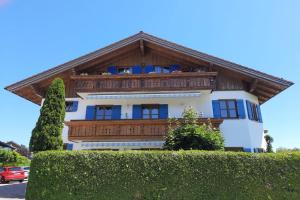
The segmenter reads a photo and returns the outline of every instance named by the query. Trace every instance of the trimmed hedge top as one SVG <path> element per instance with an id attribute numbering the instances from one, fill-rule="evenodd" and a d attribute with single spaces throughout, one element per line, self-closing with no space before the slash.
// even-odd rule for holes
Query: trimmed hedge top
<path id="1" fill-rule="evenodd" d="M 226 152 L 182 151 L 135 151 L 113 152 L 85 151 L 49 151 L 36 154 L 31 164 L 31 171 L 26 196 L 26 200 L 72 200 L 92 199 L 111 200 L 148 200 L 165 199 L 169 200 L 218 199 L 226 200 L 239 199 L 293 199 L 300 199 L 300 153 L 270 154 L 257 154 Z"/>

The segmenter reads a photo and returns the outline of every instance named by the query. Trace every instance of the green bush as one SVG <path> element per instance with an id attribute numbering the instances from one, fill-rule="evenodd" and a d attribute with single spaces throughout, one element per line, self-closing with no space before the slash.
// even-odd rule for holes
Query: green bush
<path id="1" fill-rule="evenodd" d="M 172 150 L 181 150 L 179 149 L 188 150 L 224 150 L 224 140 L 222 136 L 219 131 L 213 128 L 211 124 L 204 124 L 200 125 L 197 123 L 198 113 L 190 107 L 187 107 L 182 114 L 182 120 L 175 119 L 171 119 L 170 122 L 169 130 L 164 147 L 165 149 Z"/>
<path id="2" fill-rule="evenodd" d="M 6 150 L 1 150 L 0 148 L 0 166 L 26 166 L 30 165 L 30 160 L 27 158 L 14 151 Z"/>
<path id="3" fill-rule="evenodd" d="M 300 153 L 271 154 L 257 154 L 210 151 L 147 151 L 102 152 L 96 151 L 49 151 L 36 154 L 31 164 L 31 171 L 26 196 L 26 200 L 90 200 L 94 199 L 109 200 L 182 200 L 217 199 L 224 200 L 241 199 L 246 200 L 250 199 L 263 200 L 267 199 L 278 200 L 286 199 L 293 200 L 300 199 Z"/>

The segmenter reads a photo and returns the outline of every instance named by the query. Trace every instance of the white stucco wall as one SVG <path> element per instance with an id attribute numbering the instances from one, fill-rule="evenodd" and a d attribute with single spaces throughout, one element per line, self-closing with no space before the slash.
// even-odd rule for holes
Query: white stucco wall
<path id="1" fill-rule="evenodd" d="M 215 91 L 211 93 L 210 91 L 200 91 L 200 97 L 187 97 L 165 98 L 139 99 L 106 99 L 88 100 L 79 98 L 67 99 L 68 100 L 74 100 L 79 101 L 77 112 L 67 112 L 66 114 L 65 121 L 85 119 L 86 109 L 87 105 L 121 105 L 121 118 L 124 119 L 128 118 L 128 119 L 132 118 L 132 105 L 137 104 L 168 104 L 169 117 L 180 117 L 185 107 L 191 106 L 200 113 L 203 113 L 204 117 L 213 118 L 212 100 L 225 99 L 243 99 L 246 115 L 246 119 L 224 119 L 224 122 L 221 124 L 220 129 L 225 139 L 225 146 L 232 147 L 237 147 L 254 148 L 265 147 L 263 136 L 263 124 L 258 122 L 249 120 L 247 116 L 247 110 L 245 101 L 249 100 L 254 103 L 258 103 L 257 97 L 245 91 Z M 63 139 L 65 143 L 69 142 L 67 139 L 68 128 L 66 126 L 63 131 Z M 75 149 L 80 149 L 80 143 L 76 143 L 73 147 Z"/>

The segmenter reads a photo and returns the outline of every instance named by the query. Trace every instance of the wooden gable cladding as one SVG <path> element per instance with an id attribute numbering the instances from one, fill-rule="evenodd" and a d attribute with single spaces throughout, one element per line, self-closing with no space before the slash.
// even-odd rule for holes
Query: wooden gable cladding
<path id="1" fill-rule="evenodd" d="M 131 51 L 118 56 L 107 61 L 98 63 L 88 68 L 82 69 L 77 70 L 77 74 L 83 73 L 87 73 L 90 75 L 98 75 L 106 71 L 108 66 L 116 66 L 129 67 L 137 65 L 144 66 L 148 65 L 161 66 L 169 66 L 175 64 L 180 65 L 180 70 L 184 72 L 195 71 L 208 71 L 208 66 L 204 65 L 203 63 L 199 64 L 187 61 L 183 59 L 165 54 L 162 53 L 149 48 L 145 48 L 143 56 L 139 49 L 135 49 Z"/>

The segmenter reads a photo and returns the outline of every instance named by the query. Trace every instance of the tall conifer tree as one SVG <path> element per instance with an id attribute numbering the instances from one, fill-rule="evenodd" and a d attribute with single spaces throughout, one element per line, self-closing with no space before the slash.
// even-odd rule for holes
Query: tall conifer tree
<path id="1" fill-rule="evenodd" d="M 43 105 L 40 111 L 40 115 L 37 122 L 35 127 L 32 132 L 32 135 L 30 141 L 30 151 L 35 152 L 49 150 L 59 150 L 63 148 L 62 133 L 63 125 L 65 114 L 65 88 L 63 80 L 59 78 L 55 78 L 52 82 L 48 89 Z"/>

